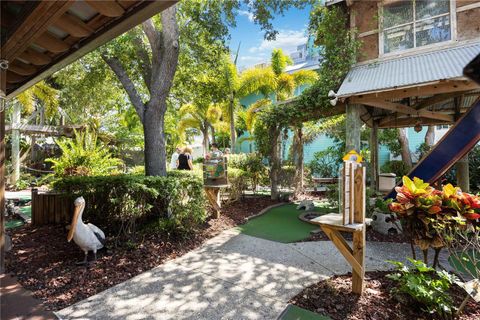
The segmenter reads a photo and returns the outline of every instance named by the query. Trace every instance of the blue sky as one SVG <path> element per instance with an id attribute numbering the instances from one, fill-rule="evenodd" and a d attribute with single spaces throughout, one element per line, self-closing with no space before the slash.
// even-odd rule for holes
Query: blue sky
<path id="1" fill-rule="evenodd" d="M 284 16 L 276 16 L 273 22 L 274 27 L 279 33 L 274 41 L 266 41 L 263 37 L 263 33 L 258 25 L 254 24 L 252 15 L 247 12 L 242 10 L 237 17 L 237 27 L 230 29 L 231 36 L 230 45 L 231 51 L 235 53 L 240 43 L 239 59 L 237 63 L 239 68 L 248 67 L 261 62 L 269 61 L 272 49 L 277 48 L 282 48 L 286 54 L 294 51 L 298 45 L 305 43 L 307 39 L 306 34 L 309 18 L 310 6 L 302 10 L 293 8 L 287 11 Z"/>

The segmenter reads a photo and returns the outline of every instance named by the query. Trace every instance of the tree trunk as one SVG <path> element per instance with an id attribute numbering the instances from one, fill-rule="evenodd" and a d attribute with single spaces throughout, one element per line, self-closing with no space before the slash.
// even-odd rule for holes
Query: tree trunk
<path id="1" fill-rule="evenodd" d="M 402 160 L 410 169 L 412 166 L 412 162 L 411 153 L 409 147 L 409 143 L 407 135 L 406 128 L 398 128 L 398 140 L 400 144 L 401 148 L 401 154 Z"/>
<path id="2" fill-rule="evenodd" d="M 294 182 L 294 198 L 301 194 L 304 190 L 304 167 L 303 160 L 304 162 L 303 149 L 303 136 L 302 127 L 298 127 L 294 129 L 293 146 L 292 144 L 293 152 L 293 158 L 296 169 L 295 173 Z"/>
<path id="3" fill-rule="evenodd" d="M 203 155 L 205 158 L 208 153 L 209 142 L 208 133 L 208 127 L 204 127 L 201 131 L 202 131 L 203 139 L 202 143 L 203 151 Z"/>
<path id="4" fill-rule="evenodd" d="M 149 104 L 146 109 L 143 123 L 144 133 L 144 140 L 145 148 L 144 152 L 145 156 L 145 174 L 148 176 L 165 176 L 167 172 L 166 169 L 166 151 L 164 129 L 164 112 L 161 110 L 166 110 L 166 106 L 152 106 Z M 164 100 L 162 103 L 167 104 Z"/>
<path id="5" fill-rule="evenodd" d="M 212 143 L 216 143 L 215 134 L 215 127 L 214 129 L 213 125 L 209 125 L 210 127 L 212 139 L 211 138 Z"/>
<path id="6" fill-rule="evenodd" d="M 12 147 L 12 168 L 13 170 L 11 175 L 11 179 L 10 183 L 15 185 L 20 177 L 20 131 L 17 129 L 12 129 L 11 141 Z M 21 107 L 19 103 L 15 102 L 13 106 L 12 123 L 12 127 L 16 127 L 20 125 L 21 111 Z"/>
<path id="7" fill-rule="evenodd" d="M 231 148 L 231 153 L 235 153 L 236 133 L 235 128 L 235 124 L 234 105 L 234 101 L 233 96 L 230 101 L 229 111 L 230 123 L 230 133 L 231 143 L 230 150 Z"/>
<path id="8" fill-rule="evenodd" d="M 281 168 L 280 159 L 280 150 L 279 146 L 280 136 L 280 131 L 277 127 L 272 130 L 272 145 L 270 157 L 271 166 L 270 170 L 271 190 L 271 199 L 276 201 L 279 197 L 278 184 L 279 176 L 279 172 Z"/>
<path id="9" fill-rule="evenodd" d="M 435 126 L 429 125 L 427 131 L 425 135 L 425 144 L 431 147 L 432 146 L 434 145 L 435 137 Z"/>

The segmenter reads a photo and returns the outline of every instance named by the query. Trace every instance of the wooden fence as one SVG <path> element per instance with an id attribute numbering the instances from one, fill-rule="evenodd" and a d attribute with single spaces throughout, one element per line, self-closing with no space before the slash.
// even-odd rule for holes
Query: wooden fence
<path id="1" fill-rule="evenodd" d="M 70 222 L 73 211 L 73 201 L 63 194 L 59 193 L 39 193 L 37 189 L 32 189 L 31 209 L 32 213 L 32 225 L 38 226 L 50 224 L 66 224 Z"/>

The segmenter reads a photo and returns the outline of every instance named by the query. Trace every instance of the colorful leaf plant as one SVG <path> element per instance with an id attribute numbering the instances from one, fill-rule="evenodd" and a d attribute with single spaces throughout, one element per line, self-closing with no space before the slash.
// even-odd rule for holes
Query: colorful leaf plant
<path id="1" fill-rule="evenodd" d="M 410 232 L 412 237 L 412 242 L 418 246 L 423 250 L 426 260 L 426 252 L 430 246 L 436 250 L 436 259 L 438 256 L 438 251 L 445 245 L 441 235 L 441 230 L 446 227 L 459 227 L 480 218 L 480 197 L 467 193 L 461 191 L 461 189 L 450 184 L 443 186 L 442 190 L 437 190 L 422 180 L 416 177 L 412 180 L 408 177 L 404 175 L 402 187 L 396 187 L 397 196 L 396 201 L 389 204 L 389 209 L 405 221 L 406 227 Z"/>

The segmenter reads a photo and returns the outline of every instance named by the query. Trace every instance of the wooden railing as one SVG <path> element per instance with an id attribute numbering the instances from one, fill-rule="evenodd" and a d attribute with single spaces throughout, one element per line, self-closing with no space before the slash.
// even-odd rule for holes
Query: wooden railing
<path id="1" fill-rule="evenodd" d="M 66 224 L 70 222 L 73 211 L 73 202 L 65 194 L 57 193 L 39 193 L 37 189 L 32 189 L 31 209 L 32 213 L 32 225 L 37 226 L 52 224 Z"/>

